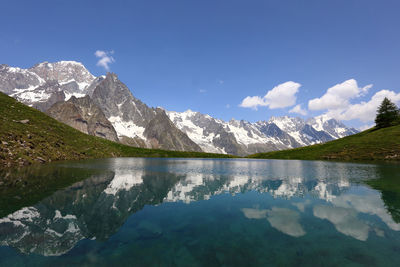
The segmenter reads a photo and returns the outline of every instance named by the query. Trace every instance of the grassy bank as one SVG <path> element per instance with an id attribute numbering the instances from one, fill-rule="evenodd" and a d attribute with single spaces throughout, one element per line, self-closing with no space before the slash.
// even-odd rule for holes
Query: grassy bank
<path id="1" fill-rule="evenodd" d="M 249 156 L 249 158 L 272 159 L 289 159 L 312 160 L 326 160 L 349 161 L 400 161 L 400 125 L 377 130 L 375 129 L 370 129 L 360 133 L 322 144 L 320 144 L 304 147 L 294 149 L 254 154 Z"/>
<path id="2" fill-rule="evenodd" d="M 85 134 L 71 127 L 59 122 L 43 113 L 33 108 L 29 107 L 0 92 L 0 167 L 9 166 L 28 165 L 37 162 L 41 163 L 62 160 L 74 160 L 92 158 L 121 157 L 180 157 L 203 158 L 213 158 L 232 157 L 227 155 L 209 153 L 189 152 L 171 151 L 137 148 L 128 146 Z"/>

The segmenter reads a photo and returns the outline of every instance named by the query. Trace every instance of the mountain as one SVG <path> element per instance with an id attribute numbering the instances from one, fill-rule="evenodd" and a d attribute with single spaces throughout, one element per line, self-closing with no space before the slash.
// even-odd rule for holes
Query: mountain
<path id="1" fill-rule="evenodd" d="M 201 148 L 195 143 L 185 134 L 175 127 L 166 115 L 164 110 L 155 108 L 151 108 L 133 96 L 128 87 L 119 80 L 116 74 L 112 73 L 108 73 L 105 78 L 95 88 L 92 95 L 92 101 L 101 108 L 108 119 L 113 125 L 117 132 L 119 137 L 123 137 L 133 139 L 137 142 L 143 143 L 149 148 L 159 148 L 171 150 L 188 151 L 193 151 L 202 152 Z"/>
<path id="2" fill-rule="evenodd" d="M 139 148 L 128 146 L 101 138 L 85 134 L 65 124 L 60 122 L 33 108 L 29 107 L 0 92 L 0 167 L 5 166 L 27 165 L 36 162 L 47 162 L 59 160 L 72 160 L 92 158 L 119 157 L 200 157 L 205 158 L 210 157 L 214 158 L 225 157 L 230 157 L 227 155 L 213 154 L 194 152 L 185 152 L 160 150 Z"/>
<path id="3" fill-rule="evenodd" d="M 23 69 L 9 66 L 4 64 L 0 66 L 0 91 L 14 97 L 21 102 L 30 106 L 34 106 L 40 110 L 44 111 L 57 101 L 67 100 L 73 95 L 77 97 L 81 97 L 86 95 L 85 89 L 96 79 L 81 63 L 73 61 L 61 61 L 53 63 L 45 62 L 36 65 L 28 69 Z"/>
<path id="4" fill-rule="evenodd" d="M 87 134 L 104 138 L 115 142 L 119 141 L 116 131 L 110 122 L 105 116 L 101 109 L 92 101 L 88 95 L 79 99 L 73 96 L 66 102 L 62 101 L 56 103 L 46 111 L 47 114 L 61 122 L 66 124 Z"/>
<path id="5" fill-rule="evenodd" d="M 133 96 L 131 90 L 119 80 L 116 74 L 110 72 L 105 76 L 94 77 L 81 63 L 72 61 L 62 61 L 53 63 L 44 62 L 27 69 L 22 69 L 4 65 L 0 65 L 0 91 L 9 95 L 28 105 L 44 111 L 55 105 L 51 110 L 51 116 L 88 134 L 99 136 L 133 146 L 148 148 L 158 148 L 172 150 L 201 151 L 245 156 L 251 154 L 279 150 L 288 149 L 322 143 L 356 133 L 355 129 L 347 127 L 338 121 L 324 116 L 315 117 L 305 121 L 301 118 L 285 117 L 272 117 L 267 121 L 251 122 L 240 120 L 223 121 L 201 113 L 189 110 L 184 112 L 165 111 L 160 108 L 152 108 Z M 99 112 L 89 112 L 87 107 L 80 105 L 89 101 L 92 102 L 91 107 L 97 106 L 102 112 L 106 119 L 98 117 Z M 105 126 L 98 133 L 86 124 L 89 122 L 93 125 Z M 113 127 L 117 135 L 117 140 L 113 134 L 109 124 Z M 76 100 L 82 97 L 89 97 L 81 101 Z M 55 103 L 67 101 L 63 105 Z M 68 103 L 72 96 L 77 97 Z M 106 128 L 111 130 L 105 135 Z"/>
<path id="6" fill-rule="evenodd" d="M 337 135 L 329 134 L 339 132 L 344 135 L 358 132 L 354 129 L 348 128 L 339 122 L 333 119 L 326 121 L 320 125 L 319 130 L 315 129 L 310 123 L 314 120 L 306 121 L 300 118 L 294 118 L 286 116 L 280 117 L 273 117 L 268 121 L 260 121 L 253 123 L 242 120 L 240 121 L 232 119 L 228 122 L 212 118 L 213 117 L 189 110 L 184 112 L 176 112 L 170 111 L 166 113 L 178 128 L 184 132 L 206 152 L 226 153 L 243 156 L 256 153 L 287 149 L 310 145 L 330 141 L 339 138 Z"/>
<path id="7" fill-rule="evenodd" d="M 167 114 L 177 127 L 184 132 L 205 151 L 210 152 L 234 154 L 235 155 L 245 155 L 257 151 L 268 151 L 282 149 L 286 148 L 285 144 L 278 138 L 264 135 L 255 125 L 245 121 L 232 120 L 227 122 L 213 118 L 210 116 L 189 110 L 181 113 L 170 111 Z"/>
<path id="8" fill-rule="evenodd" d="M 106 76 L 94 77 L 81 63 L 72 61 L 61 61 L 53 63 L 44 62 L 27 69 L 16 68 L 5 65 L 0 65 L 0 91 L 5 93 L 28 105 L 44 111 L 56 104 L 49 114 L 59 120 L 86 133 L 115 141 L 119 140 L 126 144 L 147 148 L 159 148 L 171 150 L 194 151 L 201 152 L 201 148 L 173 125 L 167 116 L 163 116 L 164 110 L 151 108 L 133 96 L 129 89 L 121 82 L 115 74 L 110 73 Z M 143 135 L 147 125 L 156 117 L 165 119 L 164 128 L 156 127 L 159 134 L 155 134 L 155 128 L 146 132 L 153 135 L 148 138 Z M 93 101 L 90 105 L 92 110 L 95 105 L 100 108 L 106 119 L 98 117 L 100 113 L 96 107 L 96 112 L 89 112 L 87 106 L 81 106 L 81 104 Z M 62 105 L 55 103 L 69 100 L 73 96 L 78 98 L 88 96 L 93 100 L 86 99 L 79 102 L 75 99 L 71 102 Z M 93 125 L 101 126 L 102 130 L 96 132 Z M 162 138 L 161 132 L 165 133 L 170 137 Z M 115 129 L 109 128 L 109 120 Z M 119 135 L 115 138 L 113 130 Z M 65 113 L 72 110 L 71 114 Z"/>
<path id="9" fill-rule="evenodd" d="M 268 123 L 272 123 L 276 125 L 282 130 L 294 138 L 301 146 L 305 146 L 310 145 L 317 143 L 326 142 L 334 139 L 322 129 L 321 130 L 317 130 L 311 125 L 307 123 L 302 119 L 297 117 L 296 118 L 285 116 L 281 117 L 271 117 Z"/>
<path id="10" fill-rule="evenodd" d="M 400 161 L 400 125 L 387 128 L 379 129 L 378 130 L 374 128 L 352 135 L 348 136 L 322 144 L 318 144 L 310 146 L 297 148 L 283 151 L 277 151 L 266 153 L 260 153 L 248 156 L 252 158 L 279 159 L 323 160 L 359 161 L 381 160 L 379 161 L 385 160 Z"/>
<path id="11" fill-rule="evenodd" d="M 332 119 L 325 115 L 321 115 L 313 118 L 311 118 L 306 122 L 309 124 L 315 129 L 319 131 L 324 131 L 334 138 L 335 139 L 342 138 L 346 136 L 358 133 L 358 132 L 360 132 L 353 128 L 350 128 L 346 126 L 342 123 L 336 120 Z"/>

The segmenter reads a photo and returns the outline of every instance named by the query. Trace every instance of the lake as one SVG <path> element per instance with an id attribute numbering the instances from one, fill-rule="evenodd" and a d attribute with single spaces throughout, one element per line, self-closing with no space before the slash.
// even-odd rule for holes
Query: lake
<path id="1" fill-rule="evenodd" d="M 98 266 L 276 266 L 298 265 L 303 266 L 400 266 L 400 164 L 361 164 L 314 161 L 255 160 L 239 159 L 162 159 L 118 158 L 60 163 L 30 167 L 9 173 L 0 171 L 0 266 L 68 266 L 75 265 Z"/>

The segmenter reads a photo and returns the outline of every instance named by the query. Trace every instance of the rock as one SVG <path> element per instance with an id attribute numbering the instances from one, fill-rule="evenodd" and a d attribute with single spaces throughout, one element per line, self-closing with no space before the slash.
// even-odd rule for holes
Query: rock
<path id="1" fill-rule="evenodd" d="M 46 113 L 52 117 L 84 133 L 91 135 L 100 137 L 117 142 L 118 140 L 117 134 L 112 124 L 105 116 L 103 112 L 92 100 L 89 96 L 78 98 L 72 96 L 67 102 L 58 102 L 49 108 Z"/>
<path id="2" fill-rule="evenodd" d="M 3 146 L 4 145 L 8 145 L 8 142 L 4 141 L 2 141 Z"/>
<path id="3" fill-rule="evenodd" d="M 18 121 L 23 124 L 25 124 L 29 123 L 29 120 L 27 119 L 22 120 Z"/>
<path id="4" fill-rule="evenodd" d="M 42 163 L 45 163 L 47 161 L 41 157 L 37 157 L 36 160 Z"/>
<path id="5" fill-rule="evenodd" d="M 150 141 L 153 148 L 168 149 L 172 150 L 185 151 L 193 151 L 202 152 L 201 148 L 195 143 L 184 133 L 175 127 L 175 126 L 163 110 L 157 108 L 157 115 L 150 121 L 146 127 L 144 132 L 144 136 Z"/>

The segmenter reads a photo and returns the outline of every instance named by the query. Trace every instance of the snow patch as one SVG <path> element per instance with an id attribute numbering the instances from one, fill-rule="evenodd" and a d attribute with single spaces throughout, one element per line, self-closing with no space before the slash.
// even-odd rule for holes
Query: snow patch
<path id="1" fill-rule="evenodd" d="M 124 121 L 121 117 L 117 116 L 112 116 L 107 119 L 112 123 L 112 124 L 116 131 L 119 137 L 126 136 L 132 138 L 138 137 L 144 140 L 146 140 L 146 139 L 143 134 L 146 128 L 138 126 L 132 121 Z"/>
<path id="2" fill-rule="evenodd" d="M 65 97 L 65 101 L 69 100 L 72 96 L 76 96 L 74 97 L 79 98 L 86 96 L 86 94 L 82 93 L 73 93 L 65 92 L 64 90 Z"/>

